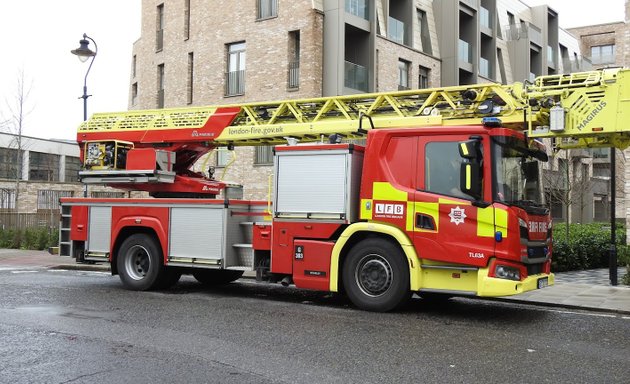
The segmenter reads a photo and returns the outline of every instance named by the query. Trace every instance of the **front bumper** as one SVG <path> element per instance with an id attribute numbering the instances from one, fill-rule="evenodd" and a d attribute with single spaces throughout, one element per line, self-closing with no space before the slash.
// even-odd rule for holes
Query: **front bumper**
<path id="1" fill-rule="evenodd" d="M 489 269 L 483 268 L 478 271 L 478 279 L 477 296 L 486 297 L 509 296 L 539 289 L 538 281 L 541 279 L 547 278 L 547 282 L 546 286 L 552 286 L 555 282 L 555 276 L 553 273 L 547 274 L 543 273 L 529 276 L 523 280 L 518 281 L 488 277 Z"/>

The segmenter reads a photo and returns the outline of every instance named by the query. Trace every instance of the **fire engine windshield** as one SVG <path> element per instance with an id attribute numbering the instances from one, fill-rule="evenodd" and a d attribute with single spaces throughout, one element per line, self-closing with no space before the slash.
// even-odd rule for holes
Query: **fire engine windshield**
<path id="1" fill-rule="evenodd" d="M 494 175 L 493 196 L 494 200 L 510 205 L 518 206 L 531 213 L 543 214 L 544 206 L 539 170 L 539 160 L 546 161 L 547 157 L 543 150 L 527 148 L 522 140 L 510 137 L 493 138 Z"/>

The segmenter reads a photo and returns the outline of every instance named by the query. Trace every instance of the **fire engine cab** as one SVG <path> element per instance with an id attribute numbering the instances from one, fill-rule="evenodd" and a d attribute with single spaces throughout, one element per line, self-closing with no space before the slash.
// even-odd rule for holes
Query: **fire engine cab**
<path id="1" fill-rule="evenodd" d="M 543 198 L 540 171 L 548 156 L 540 138 L 555 138 L 555 147 L 626 147 L 630 142 L 622 124 L 628 120 L 621 102 L 630 99 L 629 71 L 619 69 L 540 77 L 532 84 L 491 84 L 201 108 L 172 109 L 96 114 L 80 127 L 77 135 L 84 167 L 80 174 L 83 182 L 149 192 L 150 198 L 63 198 L 61 202 L 60 253 L 80 260 L 107 261 L 128 290 L 166 289 L 176 283 L 182 274 L 191 274 L 203 284 L 224 284 L 238 279 L 246 271 L 255 272 L 257 279 L 308 289 L 345 293 L 355 305 L 365 310 L 388 311 L 403 305 L 414 292 L 423 295 L 507 296 L 542 288 L 555 283 L 550 269 L 552 250 L 552 222 Z M 267 201 L 244 200 L 241 187 L 192 170 L 194 163 L 218 146 L 274 145 L 273 188 Z M 365 139 L 365 146 L 354 144 L 354 139 Z"/>

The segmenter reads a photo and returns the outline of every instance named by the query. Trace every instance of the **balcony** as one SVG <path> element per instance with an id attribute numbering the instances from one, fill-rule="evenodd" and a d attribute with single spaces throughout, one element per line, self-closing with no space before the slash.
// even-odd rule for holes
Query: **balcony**
<path id="1" fill-rule="evenodd" d="M 403 22 L 392 17 L 388 17 L 388 38 L 400 44 L 405 44 L 405 26 Z"/>
<path id="2" fill-rule="evenodd" d="M 344 64 L 344 87 L 358 90 L 364 92 L 368 92 L 368 72 L 367 68 L 360 65 L 345 61 Z"/>
<path id="3" fill-rule="evenodd" d="M 245 73 L 244 69 L 239 71 L 231 71 L 226 73 L 225 96 L 232 96 L 243 95 L 245 90 Z"/>
<path id="4" fill-rule="evenodd" d="M 463 40 L 459 39 L 458 46 L 458 53 L 459 61 L 465 63 L 472 64 L 472 45 L 467 42 Z"/>
<path id="5" fill-rule="evenodd" d="M 367 0 L 345 0 L 345 9 L 346 13 L 351 14 L 360 18 L 367 20 L 369 20 L 368 9 L 368 4 Z"/>

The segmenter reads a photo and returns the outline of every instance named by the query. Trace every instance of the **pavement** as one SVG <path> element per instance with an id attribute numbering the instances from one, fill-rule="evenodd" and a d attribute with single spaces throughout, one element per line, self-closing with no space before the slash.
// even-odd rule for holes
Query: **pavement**
<path id="1" fill-rule="evenodd" d="M 488 299 L 490 300 L 575 309 L 579 309 L 626 314 L 630 315 L 630 286 L 621 285 L 622 277 L 627 273 L 626 268 L 619 267 L 618 272 L 619 286 L 610 286 L 608 268 L 580 271 L 556 273 L 554 286 L 517 295 Z M 110 271 L 109 264 L 88 264 L 76 263 L 74 259 L 66 256 L 52 255 L 45 251 L 0 249 L 0 270 L 15 270 L 33 268 L 100 271 L 106 272 Z M 245 277 L 253 277 L 253 274 L 246 274 Z"/>

